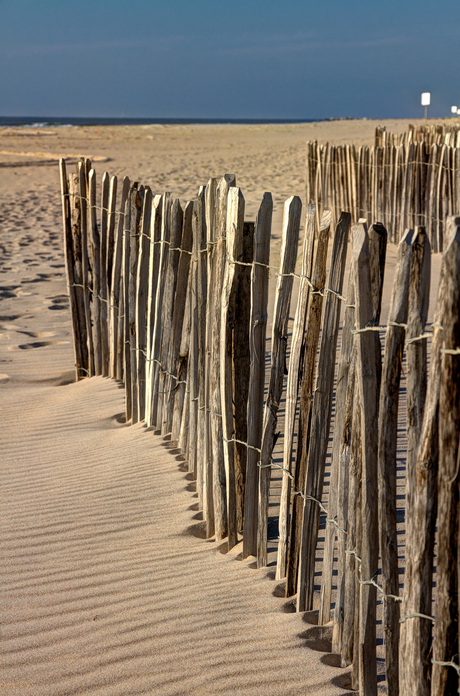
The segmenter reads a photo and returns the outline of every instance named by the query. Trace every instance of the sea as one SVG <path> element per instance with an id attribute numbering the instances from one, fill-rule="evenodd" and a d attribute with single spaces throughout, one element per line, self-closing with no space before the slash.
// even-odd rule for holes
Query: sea
<path id="1" fill-rule="evenodd" d="M 224 118 L 209 119 L 201 118 L 138 118 L 120 117 L 116 118 L 108 117 L 20 117 L 0 116 L 0 127 L 20 126 L 37 128 L 56 127 L 88 126 L 133 125 L 143 125 L 160 124 L 165 125 L 206 124 L 285 124 L 308 123 L 319 121 L 337 120 L 339 119 L 260 119 L 242 118 L 238 119 Z"/>

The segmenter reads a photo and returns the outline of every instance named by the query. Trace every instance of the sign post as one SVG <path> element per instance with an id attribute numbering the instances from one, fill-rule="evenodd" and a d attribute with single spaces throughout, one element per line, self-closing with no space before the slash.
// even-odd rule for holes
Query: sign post
<path id="1" fill-rule="evenodd" d="M 425 93 L 421 93 L 421 102 L 422 106 L 425 106 L 425 121 L 427 118 L 427 108 L 429 104 L 430 106 L 430 96 L 431 96 L 429 92 Z"/>

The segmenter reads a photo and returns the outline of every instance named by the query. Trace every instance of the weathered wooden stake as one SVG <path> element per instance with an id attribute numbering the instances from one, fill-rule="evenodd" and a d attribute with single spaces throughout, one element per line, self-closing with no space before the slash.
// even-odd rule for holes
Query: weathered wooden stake
<path id="1" fill-rule="evenodd" d="M 243 543 L 243 559 L 250 555 L 255 556 L 257 551 L 258 487 L 258 479 L 261 442 L 262 438 L 265 371 L 265 360 L 267 316 L 270 244 L 273 203 L 271 193 L 264 193 L 255 223 L 254 246 L 254 262 L 251 275 L 250 349 L 251 355 L 247 415 L 248 422 L 247 431 L 248 448 L 244 508 Z"/>
<path id="2" fill-rule="evenodd" d="M 271 460 L 275 439 L 275 432 L 277 421 L 277 414 L 282 393 L 284 376 L 287 339 L 287 328 L 298 244 L 301 212 L 301 200 L 297 197 L 293 196 L 286 201 L 284 210 L 282 244 L 280 268 L 276 292 L 272 336 L 271 363 L 271 370 L 268 396 L 265 404 L 263 430 L 260 459 L 257 546 L 257 564 L 259 568 L 267 565 L 267 536 L 269 493 L 271 472 Z"/>

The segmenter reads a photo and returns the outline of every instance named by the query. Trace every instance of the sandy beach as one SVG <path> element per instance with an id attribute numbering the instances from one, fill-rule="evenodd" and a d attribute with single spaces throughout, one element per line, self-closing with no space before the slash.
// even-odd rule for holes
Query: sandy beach
<path id="1" fill-rule="evenodd" d="M 315 614 L 290 613 L 291 604 L 279 594 L 272 567 L 256 570 L 252 558 L 242 562 L 239 545 L 228 554 L 220 553 L 215 542 L 203 540 L 194 484 L 175 445 L 139 425 L 127 426 L 124 421 L 124 391 L 116 381 L 100 378 L 76 382 L 63 250 L 58 158 L 65 156 L 70 170 L 81 155 L 92 159 L 99 179 L 104 171 L 150 185 L 154 193 L 170 191 L 184 202 L 193 198 L 210 177 L 233 172 L 246 200 L 246 219 L 253 221 L 264 191 L 272 191 L 274 203 L 272 260 L 277 263 L 284 201 L 293 194 L 304 198 L 306 140 L 373 145 L 376 124 L 398 133 L 407 129 L 409 121 L 349 120 L 305 124 L 64 127 L 0 129 L 0 262 L 1 516 L 2 696 L 100 696 L 151 695 L 338 696 L 349 692 L 350 670 L 339 669 L 340 657 L 331 653 L 329 629 L 315 626 Z M 386 321 L 397 247 L 388 245 L 382 324 Z M 436 300 L 440 255 L 434 256 L 430 317 Z"/>

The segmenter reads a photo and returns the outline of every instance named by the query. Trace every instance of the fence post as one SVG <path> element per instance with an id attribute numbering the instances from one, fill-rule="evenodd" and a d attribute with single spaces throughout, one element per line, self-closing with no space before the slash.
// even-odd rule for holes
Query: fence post
<path id="1" fill-rule="evenodd" d="M 427 352 L 426 339 L 418 338 L 423 334 L 428 312 L 430 285 L 430 270 L 431 260 L 429 239 L 424 227 L 417 227 L 412 240 L 412 247 L 409 286 L 408 319 L 406 333 L 406 377 L 407 399 L 407 461 L 405 513 L 406 536 L 411 538 L 414 521 L 414 493 L 416 486 L 415 474 L 416 470 L 417 450 L 420 439 L 427 385 Z M 401 695 L 407 693 L 406 676 L 406 623 L 402 622 L 400 629 L 400 691 Z M 404 598 L 407 591 L 406 585 L 407 577 L 404 586 Z"/>
<path id="2" fill-rule="evenodd" d="M 236 289 L 239 275 L 239 268 L 236 264 L 237 260 L 242 257 L 243 247 L 244 199 L 239 188 L 231 187 L 228 192 L 226 232 L 226 264 L 224 270 L 223 284 L 221 298 L 220 363 L 220 380 L 224 462 L 226 477 L 228 551 L 237 544 L 237 520 L 235 466 L 235 440 L 233 411 L 234 394 L 233 381 L 233 347 L 232 325 L 238 320 L 235 314 Z"/>
<path id="3" fill-rule="evenodd" d="M 122 379 L 122 361 L 119 352 L 119 343 L 120 327 L 122 323 L 120 308 L 120 299 L 122 298 L 121 285 L 122 257 L 123 249 L 123 239 L 125 220 L 125 208 L 130 186 L 130 182 L 128 177 L 124 177 L 120 205 L 120 209 L 116 234 L 114 240 L 114 245 L 111 286 L 110 303 L 110 374 L 113 378 Z"/>
<path id="4" fill-rule="evenodd" d="M 264 193 L 255 224 L 253 263 L 251 277 L 250 347 L 251 353 L 247 415 L 247 440 L 248 444 L 244 509 L 243 542 L 243 558 L 257 553 L 258 486 L 258 479 L 261 441 L 262 437 L 265 372 L 265 360 L 269 270 L 271 228 L 273 205 L 271 193 Z"/>
<path id="5" fill-rule="evenodd" d="M 139 242 L 138 247 L 139 251 L 136 278 L 135 313 L 136 319 L 136 335 L 135 352 L 131 359 L 135 359 L 137 367 L 136 373 L 137 391 L 137 412 L 139 423 L 145 419 L 146 385 L 146 313 L 148 294 L 148 278 L 150 247 L 150 232 L 152 201 L 152 192 L 147 187 L 144 191 L 141 225 L 139 231 Z"/>
<path id="6" fill-rule="evenodd" d="M 443 257 L 443 277 L 438 296 L 440 310 L 441 330 L 439 412 L 439 460 L 438 483 L 438 533 L 435 614 L 433 642 L 432 694 L 452 694 L 457 692 L 459 684 L 458 649 L 458 591 L 459 587 L 458 560 L 459 509 L 460 497 L 460 338 L 460 217 L 448 217 L 446 227 L 446 247 Z M 456 667 L 448 665 L 454 663 Z"/>
<path id="7" fill-rule="evenodd" d="M 386 337 L 380 394 L 378 443 L 380 552 L 382 560 L 382 585 L 384 593 L 395 597 L 384 597 L 384 609 L 385 661 L 388 689 L 390 694 L 399 694 L 399 618 L 400 614 L 398 600 L 394 598 L 399 595 L 398 543 L 396 521 L 397 449 L 398 409 L 401 368 L 408 308 L 409 278 L 413 230 L 407 230 L 398 247 L 398 257 L 392 292 Z"/>
<path id="8" fill-rule="evenodd" d="M 171 205 L 170 241 L 167 266 L 164 283 L 162 334 L 161 338 L 159 382 L 158 423 L 162 436 L 170 432 L 170 424 L 167 417 L 170 388 L 174 366 L 170 364 L 169 355 L 177 280 L 180 259 L 183 222 L 183 211 L 179 199 L 175 199 Z"/>
<path id="9" fill-rule="evenodd" d="M 74 268 L 74 256 L 72 235 L 71 206 L 69 192 L 69 184 L 67 179 L 66 168 L 64 159 L 60 159 L 60 174 L 63 216 L 64 246 L 68 288 L 72 322 L 73 338 L 76 373 L 76 382 L 83 378 L 88 367 L 88 360 L 85 361 L 84 352 L 85 337 L 81 328 L 78 295 L 76 284 Z"/>
<path id="10" fill-rule="evenodd" d="M 182 331 L 185 320 L 185 313 L 188 282 L 192 249 L 192 224 L 193 202 L 189 201 L 185 205 L 182 224 L 181 248 L 177 276 L 170 341 L 166 369 L 176 376 L 169 379 L 163 418 L 163 427 L 166 432 L 171 432 L 171 439 L 176 442 L 179 438 L 180 420 L 183 406 L 185 390 L 185 382 L 187 371 L 187 356 L 180 353 Z M 174 417 L 177 410 L 177 418 Z"/>
<path id="11" fill-rule="evenodd" d="M 154 195 L 152 205 L 150 236 L 149 271 L 148 282 L 147 315 L 147 324 L 146 349 L 148 360 L 146 367 L 146 423 L 149 428 L 153 425 L 153 399 L 154 377 L 154 342 L 156 298 L 158 288 L 161 250 L 160 249 L 163 209 L 163 196 L 159 195 Z"/>
<path id="12" fill-rule="evenodd" d="M 161 363 L 161 341 L 163 329 L 164 318 L 164 294 L 169 253 L 171 226 L 171 211 L 172 201 L 170 192 L 166 192 L 162 198 L 161 236 L 160 241 L 160 252 L 157 283 L 155 302 L 155 311 L 153 328 L 152 345 L 150 381 L 152 386 L 151 412 L 150 415 L 152 425 L 158 428 L 160 424 L 161 417 L 159 415 L 159 394 Z"/>
<path id="13" fill-rule="evenodd" d="M 316 226 L 316 213 L 315 206 L 308 204 L 307 209 L 301 275 L 299 286 L 298 299 L 292 331 L 286 393 L 285 426 L 283 460 L 282 488 L 281 493 L 279 519 L 279 537 L 276 572 L 276 579 L 283 579 L 286 575 L 286 569 L 289 533 L 289 519 L 291 503 L 291 478 L 293 445 L 298 393 L 302 341 L 303 343 L 309 296 L 313 262 Z"/>
<path id="14" fill-rule="evenodd" d="M 276 292 L 272 336 L 271 361 L 271 372 L 267 399 L 265 404 L 262 441 L 261 446 L 259 481 L 258 521 L 257 540 L 257 564 L 259 568 L 267 565 L 267 531 L 269 494 L 271 471 L 271 458 L 275 440 L 275 431 L 277 420 L 277 414 L 282 393 L 283 385 L 287 339 L 287 328 L 289 317 L 290 302 L 297 254 L 301 212 L 301 203 L 300 198 L 293 196 L 286 201 L 284 209 L 282 243 L 280 268 Z"/>
<path id="15" fill-rule="evenodd" d="M 107 246 L 108 224 L 109 200 L 110 179 L 109 175 L 106 171 L 103 175 L 101 183 L 101 214 L 100 237 L 100 288 L 99 292 L 100 298 L 101 347 L 101 353 L 102 359 L 101 372 L 102 376 L 108 376 L 109 355 L 108 332 L 108 308 L 107 265 Z"/>
<path id="16" fill-rule="evenodd" d="M 92 289 L 93 311 L 93 337 L 95 360 L 95 375 L 102 375 L 102 347 L 101 324 L 100 280 L 100 235 L 97 222 L 96 203 L 96 173 L 94 169 L 90 169 L 88 182 L 89 188 L 90 210 L 91 243 L 92 263 Z"/>
<path id="17" fill-rule="evenodd" d="M 329 241 L 329 233 L 332 217 L 330 211 L 324 211 L 318 233 L 318 239 L 316 247 L 316 255 L 311 280 L 315 294 L 311 293 L 308 317 L 302 346 L 301 375 L 299 391 L 300 400 L 299 409 L 299 420 L 296 457 L 294 472 L 294 490 L 299 491 L 304 489 L 308 451 L 308 439 L 313 388 L 314 369 L 316 364 L 317 348 L 320 330 L 323 299 L 323 295 L 317 291 L 325 286 L 327 250 Z M 302 520 L 303 502 L 300 496 L 295 496 L 292 503 L 291 519 L 286 581 L 286 597 L 294 595 L 297 589 L 297 569 L 302 530 Z"/>
<path id="18" fill-rule="evenodd" d="M 351 219 L 351 214 L 342 212 L 335 231 L 328 284 L 326 290 L 325 308 L 314 400 L 312 406 L 312 411 L 304 493 L 308 497 L 304 498 L 301 542 L 299 561 L 297 603 L 298 611 L 312 610 L 313 606 L 314 573 L 320 511 L 316 501 L 320 501 L 322 497 L 325 465 L 330 426 L 336 350 L 341 306 L 340 305 L 348 241 L 348 235 Z M 330 606 L 327 602 L 323 602 L 320 623 L 329 622 Z"/>
<path id="19" fill-rule="evenodd" d="M 375 344 L 372 332 L 356 333 L 357 357 L 357 384 L 361 408 L 362 455 L 361 520 L 361 552 L 359 632 L 359 685 L 363 696 L 376 696 L 377 690 L 376 655 L 376 589 L 372 584 L 378 572 L 378 522 L 377 505 L 378 501 L 377 478 L 378 393 L 375 371 Z M 373 318 L 370 276 L 370 256 L 368 235 L 363 225 L 356 225 L 353 229 L 353 268 L 355 285 L 356 322 L 357 330 L 365 329 Z"/>
<path id="20" fill-rule="evenodd" d="M 338 653 L 342 653 L 342 647 L 345 605 L 346 551 L 348 538 L 351 534 L 347 523 L 349 503 L 349 473 L 351 434 L 353 415 L 354 377 L 355 371 L 353 357 L 353 337 L 352 330 L 355 324 L 354 312 L 354 287 L 353 274 L 350 272 L 347 291 L 347 300 L 343 323 L 341 352 L 339 361 L 336 394 L 336 407 L 332 459 L 337 469 L 337 524 L 342 531 L 338 531 L 337 556 L 338 560 L 337 575 L 337 594 L 333 622 L 332 651 Z M 326 534 L 326 545 L 324 555 L 324 565 L 329 563 L 331 570 L 326 572 L 332 573 L 333 557 L 333 541 L 331 537 L 335 536 L 335 525 L 329 522 Z M 354 615 L 354 594 L 351 609 L 351 615 Z M 326 552 L 331 547 L 329 562 Z"/>
<path id="21" fill-rule="evenodd" d="M 137 326 L 136 305 L 138 265 L 140 248 L 140 229 L 144 195 L 145 195 L 143 186 L 140 186 L 131 193 L 131 214 L 129 238 L 130 249 L 129 253 L 128 282 L 128 301 L 125 307 L 125 315 L 127 309 L 128 319 L 128 331 L 125 339 L 130 355 L 130 364 L 131 420 L 132 424 L 138 423 L 139 419 L 138 382 Z"/>

